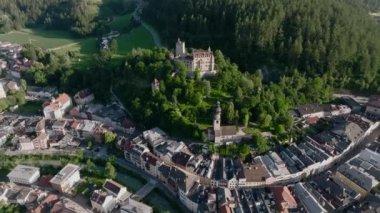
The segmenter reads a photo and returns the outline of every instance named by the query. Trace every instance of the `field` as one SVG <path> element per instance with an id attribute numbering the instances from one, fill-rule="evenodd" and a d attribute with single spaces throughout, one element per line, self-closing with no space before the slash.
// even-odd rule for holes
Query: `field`
<path id="1" fill-rule="evenodd" d="M 75 58 L 74 63 L 80 68 L 86 68 L 88 64 L 92 63 L 92 55 L 98 51 L 98 41 L 96 37 L 81 38 L 77 38 L 71 35 L 70 33 L 62 31 L 55 31 L 40 29 L 23 29 L 18 31 L 14 31 L 4 34 L 0 34 L 0 41 L 8 41 L 13 43 L 24 44 L 30 43 L 36 46 L 63 54 L 69 52 L 69 51 L 75 53 Z M 122 33 L 118 39 L 117 37 L 118 45 L 118 50 L 113 59 L 122 60 L 124 56 L 134 48 L 150 48 L 154 47 L 154 42 L 152 37 L 146 29 L 140 26 L 127 33 Z M 126 26 L 131 22 L 132 13 L 114 18 L 116 19 L 109 24 L 111 30 L 123 31 Z"/>
<path id="2" fill-rule="evenodd" d="M 14 31 L 4 34 L 0 34 L 0 41 L 8 41 L 13 43 L 24 44 L 30 43 L 41 48 L 46 49 L 56 48 L 60 46 L 66 45 L 80 41 L 79 39 L 75 39 L 70 33 L 62 31 L 54 31 L 38 29 L 23 29 L 19 31 Z"/>

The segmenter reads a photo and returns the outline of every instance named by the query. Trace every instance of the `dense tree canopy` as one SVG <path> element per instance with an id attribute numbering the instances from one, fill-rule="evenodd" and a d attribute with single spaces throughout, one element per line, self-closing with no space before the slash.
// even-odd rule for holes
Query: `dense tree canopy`
<path id="1" fill-rule="evenodd" d="M 180 64 L 175 64 L 170 58 L 170 52 L 166 49 L 143 50 L 139 49 L 133 51 L 128 55 L 123 69 L 117 70 L 114 75 L 113 85 L 117 94 L 131 111 L 135 119 L 146 125 L 146 128 L 157 126 L 167 131 L 172 135 L 176 136 L 201 139 L 205 126 L 211 126 L 217 100 L 220 100 L 223 109 L 222 116 L 223 124 L 228 125 L 240 124 L 247 126 L 249 122 L 256 122 L 259 128 L 272 131 L 279 135 L 288 133 L 292 126 L 292 119 L 288 112 L 290 108 L 296 105 L 311 102 L 325 102 L 330 100 L 331 88 L 326 85 L 329 78 L 325 75 L 320 78 L 309 78 L 295 70 L 289 77 L 282 77 L 279 82 L 266 85 L 262 84 L 262 75 L 260 69 L 254 73 L 242 73 L 237 66 L 224 57 L 221 51 L 216 51 L 215 54 L 218 72 L 214 78 L 208 79 L 193 78 L 193 79 L 186 78 L 186 69 Z M 160 82 L 159 90 L 152 89 L 151 84 L 155 78 Z"/>
<path id="2" fill-rule="evenodd" d="M 269 1 L 255 0 L 214 0 L 210 1 L 198 0 L 147 0 L 148 5 L 144 13 L 145 18 L 155 26 L 156 26 L 168 43 L 173 44 L 178 37 L 185 39 L 190 45 L 207 47 L 209 45 L 221 49 L 245 70 L 253 71 L 267 64 L 270 69 L 277 77 L 284 73 L 277 70 L 288 72 L 297 69 L 311 77 L 326 74 L 334 87 L 348 87 L 363 90 L 379 90 L 380 86 L 380 29 L 375 21 L 369 17 L 367 10 L 352 2 L 356 0 L 273 0 Z M 371 1 L 361 0 L 365 2 Z"/>

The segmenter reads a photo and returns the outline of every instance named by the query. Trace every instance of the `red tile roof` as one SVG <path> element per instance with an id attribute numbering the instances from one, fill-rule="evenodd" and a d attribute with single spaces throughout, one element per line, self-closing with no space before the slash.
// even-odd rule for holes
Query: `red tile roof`
<path id="1" fill-rule="evenodd" d="M 61 94 L 60 94 L 56 100 L 56 102 L 58 102 L 63 105 L 64 104 L 70 101 L 71 97 L 70 99 L 70 96 L 65 93 Z"/>
<path id="2" fill-rule="evenodd" d="M 41 176 L 39 182 L 39 186 L 44 187 L 51 187 L 51 185 L 50 180 L 54 177 L 50 175 L 43 175 L 45 176 Z"/>
<path id="3" fill-rule="evenodd" d="M 159 161 L 158 157 L 157 157 L 149 152 L 145 152 L 144 154 L 143 152 L 142 158 L 143 160 L 151 165 L 156 166 L 157 164 L 158 159 Z"/>
<path id="4" fill-rule="evenodd" d="M 272 187 L 271 190 L 273 192 L 274 196 L 276 202 L 277 210 L 281 212 L 288 212 L 288 208 L 295 208 L 297 207 L 297 203 L 295 199 L 287 187 Z"/>

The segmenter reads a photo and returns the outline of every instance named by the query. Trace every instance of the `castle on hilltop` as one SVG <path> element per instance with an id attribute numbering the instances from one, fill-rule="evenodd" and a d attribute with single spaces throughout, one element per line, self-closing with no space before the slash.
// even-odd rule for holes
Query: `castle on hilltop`
<path id="1" fill-rule="evenodd" d="M 200 72 L 201 77 L 208 76 L 212 76 L 216 74 L 215 65 L 215 61 L 213 53 L 210 47 L 206 50 L 196 49 L 192 49 L 191 53 L 187 53 L 185 45 L 185 42 L 182 42 L 179 38 L 176 44 L 175 57 L 175 61 L 177 62 L 181 62 L 187 67 L 189 72 L 192 74 L 197 70 L 201 71 Z"/>

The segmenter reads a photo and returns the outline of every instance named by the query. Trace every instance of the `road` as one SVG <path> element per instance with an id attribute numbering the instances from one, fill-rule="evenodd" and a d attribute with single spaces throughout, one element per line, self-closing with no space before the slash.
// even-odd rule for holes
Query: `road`
<path id="1" fill-rule="evenodd" d="M 156 46 L 160 48 L 163 47 L 160 37 L 155 29 L 144 21 L 142 20 L 140 15 L 142 12 L 144 5 L 143 6 L 143 1 L 139 0 L 137 2 L 137 6 L 133 14 L 134 19 L 139 22 L 140 22 L 143 27 L 150 33 L 153 39 Z"/>

